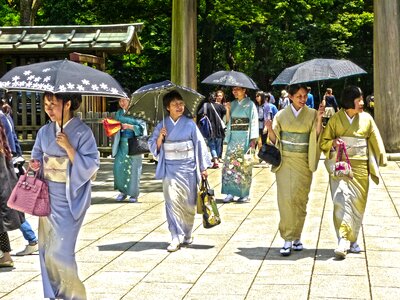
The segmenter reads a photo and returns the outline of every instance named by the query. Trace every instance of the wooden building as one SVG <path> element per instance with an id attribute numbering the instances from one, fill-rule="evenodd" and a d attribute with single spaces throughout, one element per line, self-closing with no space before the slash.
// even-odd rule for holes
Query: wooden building
<path id="1" fill-rule="evenodd" d="M 102 71 L 106 70 L 105 60 L 108 54 L 129 53 L 139 53 L 142 49 L 139 39 L 139 34 L 143 26 L 141 22 L 132 24 L 65 26 L 34 26 L 0 27 L 0 77 L 13 68 L 17 66 L 52 60 L 68 59 L 94 67 Z M 22 143 L 32 144 L 38 130 L 47 121 L 43 103 L 42 94 L 25 92 L 21 93 L 13 92 L 2 96 L 12 104 L 14 121 L 18 135 Z M 92 127 L 100 150 L 104 147 L 108 147 L 110 143 L 109 139 L 104 135 L 100 123 L 101 118 L 106 115 L 106 97 L 84 96 L 79 112 L 80 116 Z"/>

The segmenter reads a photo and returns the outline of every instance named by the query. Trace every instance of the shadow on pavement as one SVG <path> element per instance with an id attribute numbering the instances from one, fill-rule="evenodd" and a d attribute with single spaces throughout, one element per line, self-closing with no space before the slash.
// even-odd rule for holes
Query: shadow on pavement
<path id="1" fill-rule="evenodd" d="M 98 246 L 99 251 L 141 251 L 152 250 L 156 249 L 165 250 L 170 243 L 164 242 L 149 242 L 139 241 L 137 242 L 133 241 L 131 242 L 126 242 L 113 244 L 103 245 Z M 181 246 L 186 248 L 199 249 L 204 250 L 214 248 L 214 246 L 208 245 L 192 244 L 188 246 Z"/>
<path id="2" fill-rule="evenodd" d="M 254 247 L 250 248 L 238 248 L 239 251 L 236 253 L 245 257 L 251 260 L 297 260 L 309 257 L 312 257 L 318 260 L 329 260 L 335 257 L 334 254 L 333 249 L 316 249 L 306 249 L 306 248 L 301 251 L 292 251 L 290 256 L 285 256 L 287 257 L 282 256 L 279 252 L 280 248 L 274 247 L 268 248 L 270 247 Z"/>

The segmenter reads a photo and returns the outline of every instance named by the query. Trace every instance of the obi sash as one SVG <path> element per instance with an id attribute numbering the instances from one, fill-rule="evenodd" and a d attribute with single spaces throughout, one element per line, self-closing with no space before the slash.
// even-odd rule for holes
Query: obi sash
<path id="1" fill-rule="evenodd" d="M 282 149 L 283 151 L 299 153 L 308 153 L 309 137 L 309 133 L 301 133 L 282 131 L 281 133 L 281 137 Z"/>
<path id="2" fill-rule="evenodd" d="M 187 140 L 189 141 L 166 141 L 163 146 L 164 146 L 165 159 L 170 160 L 175 160 L 190 159 L 188 158 L 194 159 L 194 146 L 192 140 Z"/>
<path id="3" fill-rule="evenodd" d="M 349 137 L 344 136 L 340 137 L 345 143 L 347 152 L 350 159 L 356 159 L 367 160 L 368 158 L 368 151 L 367 142 L 365 138 Z"/>
<path id="4" fill-rule="evenodd" d="M 44 178 L 51 181 L 65 183 L 67 180 L 67 169 L 69 161 L 69 160 L 68 156 L 58 157 L 54 156 L 50 156 L 44 153 L 43 162 Z"/>
<path id="5" fill-rule="evenodd" d="M 249 118 L 232 118 L 231 121 L 231 131 L 247 131 L 249 128 L 250 121 Z"/>

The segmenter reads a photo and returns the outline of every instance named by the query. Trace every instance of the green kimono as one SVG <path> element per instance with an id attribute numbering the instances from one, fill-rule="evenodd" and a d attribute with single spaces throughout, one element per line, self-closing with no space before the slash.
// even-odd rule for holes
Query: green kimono
<path id="1" fill-rule="evenodd" d="M 377 185 L 379 182 L 379 166 L 386 165 L 386 155 L 384 146 L 378 129 L 373 119 L 369 114 L 364 112 L 355 115 L 351 124 L 343 108 L 342 109 L 330 119 L 321 137 L 320 146 L 322 150 L 327 158 L 332 158 L 336 157 L 336 152 L 331 151 L 333 140 L 340 137 L 345 143 L 353 173 L 353 178 L 343 177 L 335 177 L 330 174 L 330 185 L 331 193 L 334 205 L 333 219 L 336 232 L 338 238 L 345 238 L 351 242 L 355 242 L 358 236 L 366 206 L 369 186 L 369 175 Z"/>
<path id="2" fill-rule="evenodd" d="M 291 241 L 300 239 L 306 215 L 306 208 L 308 201 L 308 197 L 312 180 L 312 173 L 317 169 L 320 153 L 316 130 L 317 120 L 317 111 L 306 106 L 302 108 L 298 116 L 296 118 L 291 105 L 278 112 L 273 121 L 273 129 L 276 136 L 276 145 L 280 150 L 282 158 L 280 165 L 271 169 L 276 173 L 278 204 L 280 216 L 279 230 L 282 238 L 286 241 Z"/>
<path id="3" fill-rule="evenodd" d="M 249 196 L 250 192 L 252 173 L 252 168 L 251 163 L 247 163 L 243 155 L 248 151 L 250 142 L 253 139 L 257 139 L 259 134 L 258 125 L 258 113 L 255 105 L 251 99 L 247 97 L 239 102 L 236 100 L 231 103 L 231 114 L 229 123 L 227 125 L 227 130 L 225 138 L 227 145 L 226 155 L 224 161 L 224 165 L 222 171 L 222 193 L 240 197 L 245 197 Z"/>

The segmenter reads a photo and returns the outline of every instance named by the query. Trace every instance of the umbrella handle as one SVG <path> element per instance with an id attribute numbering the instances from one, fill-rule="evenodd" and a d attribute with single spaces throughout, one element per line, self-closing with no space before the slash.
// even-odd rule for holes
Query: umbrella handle
<path id="1" fill-rule="evenodd" d="M 64 110 L 64 102 L 62 99 L 62 109 L 61 124 L 60 128 L 61 126 L 61 133 L 63 133 L 63 124 Z"/>

